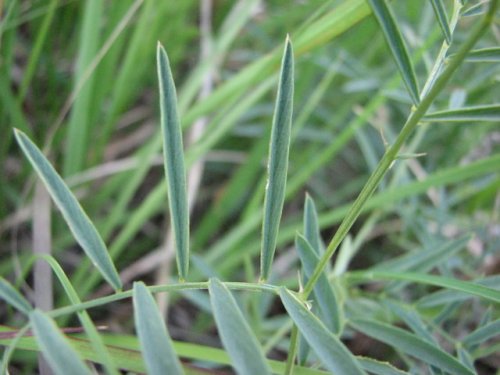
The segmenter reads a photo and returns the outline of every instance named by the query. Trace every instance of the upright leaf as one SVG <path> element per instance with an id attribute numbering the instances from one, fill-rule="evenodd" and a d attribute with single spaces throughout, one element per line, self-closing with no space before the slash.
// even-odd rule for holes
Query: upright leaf
<path id="1" fill-rule="evenodd" d="M 300 331 L 319 358 L 328 370 L 335 374 L 348 374 L 352 375 L 359 374 L 365 374 L 356 358 L 348 350 L 341 341 L 326 328 L 320 320 L 316 317 L 289 291 L 284 287 L 280 289 L 280 296 L 284 306 L 290 316 Z"/>
<path id="2" fill-rule="evenodd" d="M 304 209 L 304 236 L 318 255 L 323 254 L 324 250 L 324 246 L 321 239 L 318 221 L 318 216 L 314 201 L 309 194 L 306 194 L 305 204 Z"/>
<path id="3" fill-rule="evenodd" d="M 91 373 L 76 352 L 71 346 L 69 342 L 63 335 L 52 320 L 39 310 L 34 310 L 30 315 L 31 324 L 39 346 L 49 364 L 56 374 L 63 375 L 68 374 L 68 371 L 75 375 L 89 375 Z"/>
<path id="4" fill-rule="evenodd" d="M 318 302 L 325 324 L 333 333 L 337 334 L 340 332 L 341 322 L 341 314 L 338 302 L 338 299 L 329 281 L 325 272 L 323 272 L 313 289 L 314 297 Z M 298 234 L 296 237 L 296 247 L 300 257 L 306 276 L 309 277 L 313 272 L 320 259 L 318 254 L 314 250 L 308 241 L 302 236 Z"/>
<path id="5" fill-rule="evenodd" d="M 160 97 L 161 125 L 163 136 L 164 164 L 168 190 L 168 196 L 170 215 L 175 241 L 177 265 L 180 278 L 183 280 L 187 277 L 189 264 L 189 216 L 186 186 L 186 175 L 183 150 L 182 131 L 177 109 L 177 102 L 176 91 L 167 54 L 162 46 L 158 43 L 157 54 L 158 73 Z"/>
<path id="6" fill-rule="evenodd" d="M 142 282 L 134 283 L 133 292 L 134 317 L 136 330 L 138 335 L 142 352 L 148 372 L 148 374 L 158 374 L 156 375 L 170 374 L 175 375 L 184 373 L 169 336 L 166 328 L 159 311 L 150 292 Z"/>
<path id="7" fill-rule="evenodd" d="M 457 375 L 463 374 L 470 375 L 474 374 L 472 371 L 463 365 L 456 359 L 447 353 L 421 338 L 402 329 L 394 327 L 390 325 L 372 320 L 364 319 L 354 319 L 349 322 L 356 330 L 377 340 L 385 343 L 393 347 L 397 350 L 419 359 L 429 364 Z"/>
<path id="8" fill-rule="evenodd" d="M 0 277 L 0 298 L 11 305 L 18 310 L 25 314 L 29 314 L 32 309 L 31 305 L 9 282 L 2 277 Z"/>
<path id="9" fill-rule="evenodd" d="M 95 25 L 100 25 L 103 17 L 105 8 L 103 2 L 99 0 L 88 0 L 82 4 L 84 9 L 82 18 L 76 66 L 74 77 L 74 81 L 75 90 L 84 79 L 85 84 L 81 86 L 73 104 L 68 123 L 66 135 L 66 149 L 63 167 L 63 176 L 67 177 L 80 171 L 84 166 L 91 142 L 89 142 L 90 132 L 91 132 L 96 111 L 92 107 L 92 97 L 95 93 L 96 84 L 99 85 L 97 74 L 92 74 L 86 77 L 88 67 L 91 66 L 98 52 L 102 38 L 101 32 L 102 28 Z"/>
<path id="10" fill-rule="evenodd" d="M 268 163 L 268 177 L 267 181 L 264 205 L 264 216 L 262 228 L 261 263 L 261 280 L 265 280 L 269 277 L 276 246 L 277 236 L 283 208 L 287 175 L 293 103 L 293 68 L 293 52 L 290 39 L 287 37 L 281 68 L 279 84 L 275 109 L 273 120 Z"/>
<path id="11" fill-rule="evenodd" d="M 261 375 L 270 374 L 271 372 L 259 343 L 238 307 L 234 298 L 226 286 L 216 279 L 211 279 L 209 285 L 210 298 L 214 316 L 222 342 L 230 357 L 233 365 L 238 374 L 246 375 L 263 374 Z"/>
<path id="12" fill-rule="evenodd" d="M 446 14 L 446 9 L 442 1 L 443 0 L 431 0 L 431 3 L 433 7 L 434 12 L 447 42 L 449 46 L 451 43 L 452 38 L 450 29 L 447 15 Z"/>
<path id="13" fill-rule="evenodd" d="M 42 180 L 55 203 L 58 207 L 75 238 L 87 255 L 105 278 L 116 291 L 122 287 L 121 281 L 103 240 L 90 220 L 81 207 L 77 200 L 46 158 L 33 142 L 22 132 L 16 129 L 15 134 L 17 140 L 24 153 Z"/>
<path id="14" fill-rule="evenodd" d="M 418 105 L 419 101 L 419 90 L 414 69 L 412 64 L 401 32 L 396 22 L 394 15 L 386 1 L 387 0 L 368 0 L 374 14 L 383 32 L 385 38 L 389 46 L 396 63 L 412 100 L 415 105 Z"/>

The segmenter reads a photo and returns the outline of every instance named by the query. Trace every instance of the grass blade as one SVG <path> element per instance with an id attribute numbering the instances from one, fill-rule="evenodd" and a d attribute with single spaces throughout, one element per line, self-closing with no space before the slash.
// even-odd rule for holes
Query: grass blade
<path id="1" fill-rule="evenodd" d="M 495 122 L 500 121 L 500 107 L 499 103 L 494 105 L 468 107 L 436 112 L 426 115 L 423 120 L 431 122 L 467 122 L 478 121 Z"/>
<path id="2" fill-rule="evenodd" d="M 58 374 L 63 375 L 68 373 L 68 369 L 71 369 L 71 373 L 77 375 L 88 375 L 90 372 L 68 341 L 59 330 L 53 321 L 42 312 L 38 310 L 34 310 L 30 315 L 30 318 L 37 341 L 45 357 L 53 370 Z"/>
<path id="3" fill-rule="evenodd" d="M 186 187 L 186 174 L 184 161 L 181 124 L 178 116 L 177 107 L 176 91 L 167 54 L 162 46 L 158 43 L 157 55 L 158 73 L 160 96 L 161 123 L 164 145 L 164 158 L 165 168 L 168 190 L 168 197 L 170 212 L 171 224 L 173 227 L 176 249 L 176 254 L 179 276 L 181 280 L 185 280 L 187 276 L 189 265 L 189 216 Z"/>
<path id="4" fill-rule="evenodd" d="M 337 334 L 340 332 L 341 324 L 341 313 L 338 303 L 338 299 L 329 281 L 325 272 L 322 275 L 318 280 L 314 287 L 313 291 L 315 298 L 318 302 L 323 317 L 323 321 L 325 324 L 333 333 Z M 306 238 L 298 234 L 295 242 L 297 251 L 298 251 L 306 276 L 309 277 L 313 272 L 320 259 L 318 254 L 314 250 Z"/>
<path id="5" fill-rule="evenodd" d="M 490 48 L 486 48 L 474 50 L 469 53 L 466 58 L 466 61 L 471 62 L 500 62 L 500 47 L 492 47 Z"/>
<path id="6" fill-rule="evenodd" d="M 33 142 L 23 133 L 16 129 L 15 134 L 17 140 L 24 153 L 42 180 L 55 203 L 58 207 L 75 238 L 88 256 L 104 277 L 115 290 L 121 289 L 122 285 L 119 276 L 113 263 L 109 255 L 105 244 L 94 226 L 81 207 L 77 200 L 49 162 Z"/>
<path id="7" fill-rule="evenodd" d="M 450 29 L 446 13 L 446 10 L 442 0 L 431 0 L 431 3 L 435 14 L 447 43 L 450 45 L 452 40 L 451 32 Z"/>
<path id="8" fill-rule="evenodd" d="M 89 138 L 90 132 L 92 128 L 92 118 L 95 112 L 92 108 L 92 97 L 94 86 L 98 84 L 95 73 L 86 79 L 85 76 L 85 72 L 97 54 L 99 48 L 101 28 L 95 25 L 100 25 L 103 14 L 104 6 L 102 2 L 98 0 L 91 0 L 82 4 L 84 7 L 83 17 L 81 25 L 79 49 L 74 80 L 75 87 L 77 87 L 82 79 L 86 80 L 74 102 L 70 115 L 70 119 L 68 124 L 66 138 L 67 139 L 65 156 L 63 168 L 63 176 L 67 177 L 76 173 L 83 169 L 88 154 Z"/>
<path id="9" fill-rule="evenodd" d="M 221 282 L 216 279 L 211 279 L 209 283 L 209 292 L 214 316 L 224 348 L 226 349 L 238 374 L 248 375 L 259 374 L 269 374 L 271 373 L 259 343 L 253 333 L 238 307 L 234 298 L 229 290 Z"/>
<path id="10" fill-rule="evenodd" d="M 319 319 L 312 314 L 290 291 L 283 287 L 280 290 L 280 296 L 284 306 L 290 316 L 302 334 L 328 370 L 336 374 L 365 374 L 357 360 L 348 350 L 341 341 L 328 330 Z"/>
<path id="11" fill-rule="evenodd" d="M 25 314 L 29 314 L 32 309 L 32 307 L 28 301 L 6 280 L 2 277 L 0 277 L 0 298 L 18 310 Z"/>
<path id="12" fill-rule="evenodd" d="M 463 365 L 456 359 L 450 355 L 424 340 L 402 329 L 394 327 L 390 325 L 367 319 L 354 319 L 349 322 L 352 327 L 366 335 L 383 342 L 393 347 L 397 350 L 420 359 L 425 362 L 447 371 L 453 374 L 457 374 L 471 375 L 475 373 Z"/>
<path id="13" fill-rule="evenodd" d="M 134 336 L 113 334 L 101 334 L 107 345 L 108 350 L 116 363 L 120 363 L 123 371 L 127 371 L 135 373 L 146 373 L 146 369 L 140 352 L 138 339 Z M 174 342 L 174 346 L 177 353 L 184 358 L 199 361 L 211 363 L 221 366 L 231 364 L 231 360 L 225 350 L 203 345 L 196 344 L 185 342 Z M 68 337 L 72 345 L 82 358 L 89 361 L 100 363 L 98 357 L 88 341 L 79 335 L 74 335 L 77 337 Z M 24 336 L 20 340 L 17 346 L 20 349 L 31 351 L 39 351 L 33 336 Z M 328 375 L 331 373 L 313 368 L 309 368 L 298 366 L 294 366 L 294 375 Z M 268 360 L 274 374 L 283 374 L 285 367 L 285 362 L 274 360 Z M 14 339 L 6 338 L 1 338 L 1 334 L 6 331 L 10 331 L 11 328 L 0 325 L 0 345 L 10 345 Z M 194 374 L 207 375 L 207 369 L 196 372 L 191 366 L 189 374 Z M 394 375 L 403 375 L 400 373 Z M 388 374 L 393 375 L 390 371 Z"/>
<path id="14" fill-rule="evenodd" d="M 385 38 L 388 44 L 412 100 L 415 105 L 419 105 L 419 91 L 417 82 L 415 72 L 408 53 L 402 34 L 396 23 L 395 18 L 386 0 L 368 0 L 374 14 L 383 32 Z"/>
<path id="15" fill-rule="evenodd" d="M 84 309 L 76 313 L 82 325 L 92 347 L 92 348 L 98 357 L 99 363 L 102 363 L 105 370 L 108 375 L 118 375 L 118 371 L 111 355 L 96 327 L 92 321 L 87 311 Z M 74 305 L 81 304 L 81 301 L 71 283 L 56 259 L 49 255 L 41 255 L 40 258 L 47 262 L 58 279 L 66 294 L 70 301 Z M 76 347 L 75 349 L 83 359 L 84 358 Z"/>
<path id="16" fill-rule="evenodd" d="M 159 311 L 150 292 L 142 282 L 134 283 L 133 292 L 133 298 L 135 325 L 141 345 L 141 349 L 148 370 L 148 374 L 156 374 L 160 375 L 165 374 L 184 374 L 179 360 L 176 354 L 166 328 Z"/>
<path id="17" fill-rule="evenodd" d="M 266 188 L 264 207 L 264 216 L 262 228 L 261 267 L 261 280 L 264 281 L 269 277 L 275 250 L 278 231 L 284 202 L 288 162 L 293 104 L 293 52 L 290 39 L 287 37 L 281 68 L 280 78 L 272 128 L 268 166 L 268 178 Z"/>

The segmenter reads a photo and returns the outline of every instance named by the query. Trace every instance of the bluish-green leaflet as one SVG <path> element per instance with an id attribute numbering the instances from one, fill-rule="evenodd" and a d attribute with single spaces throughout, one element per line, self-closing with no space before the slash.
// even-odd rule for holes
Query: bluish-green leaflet
<path id="1" fill-rule="evenodd" d="M 72 375 L 89 375 L 90 371 L 85 365 L 82 360 L 71 346 L 69 342 L 59 330 L 52 320 L 39 310 L 34 310 L 30 315 L 31 324 L 39 346 L 53 371 L 58 375 L 63 375 L 68 374 L 69 368 Z"/>
<path id="2" fill-rule="evenodd" d="M 261 263 L 261 280 L 265 280 L 269 277 L 275 250 L 280 221 L 284 202 L 288 162 L 293 102 L 293 52 L 290 40 L 287 38 L 285 49 L 282 61 L 279 85 L 273 122 L 270 145 L 268 167 L 268 178 L 266 188 L 264 207 L 264 216 L 262 228 Z"/>
<path id="3" fill-rule="evenodd" d="M 16 138 L 24 153 L 42 180 L 52 198 L 60 210 L 74 237 L 94 264 L 99 270 L 103 276 L 112 286 L 116 290 L 121 289 L 122 285 L 119 276 L 106 248 L 104 242 L 89 218 L 87 216 L 76 199 L 62 179 L 42 153 L 32 141 L 23 133 L 16 129 L 15 134 Z"/>
<path id="4" fill-rule="evenodd" d="M 364 334 L 383 342 L 393 347 L 397 350 L 420 359 L 425 362 L 454 374 L 470 375 L 474 373 L 462 364 L 456 359 L 444 351 L 429 343 L 423 339 L 402 329 L 383 323 L 368 319 L 352 319 L 350 323 L 353 327 Z"/>
<path id="5" fill-rule="evenodd" d="M 158 73 L 160 97 L 161 125 L 163 137 L 164 162 L 168 191 L 168 195 L 171 223 L 173 230 L 175 241 L 177 263 L 179 275 L 182 280 L 186 279 L 188 273 L 189 263 L 189 216 L 186 186 L 186 176 L 183 149 L 181 124 L 178 117 L 176 91 L 167 54 L 161 45 L 158 43 L 157 56 Z"/>
<path id="6" fill-rule="evenodd" d="M 446 9 L 442 1 L 443 0 L 431 0 L 431 3 L 433 7 L 434 12 L 439 23 L 448 45 L 451 44 L 452 38 L 451 31 L 449 25 L 448 19 L 446 13 Z"/>
<path id="7" fill-rule="evenodd" d="M 467 107 L 436 112 L 426 115 L 423 120 L 431 122 L 466 122 L 466 123 L 479 121 L 492 122 L 496 122 L 500 121 L 500 104 L 495 104 L 493 105 L 471 107 Z"/>
<path id="8" fill-rule="evenodd" d="M 159 311 L 150 292 L 142 282 L 134 283 L 133 292 L 134 316 L 135 326 L 140 342 L 141 350 L 148 370 L 148 374 L 155 375 L 169 374 L 176 375 L 180 375 L 184 373 L 178 358 L 173 348 L 171 340 L 167 332 L 166 328 Z"/>
<path id="9" fill-rule="evenodd" d="M 280 297 L 286 310 L 300 331 L 326 368 L 335 374 L 365 374 L 357 360 L 337 337 L 332 334 L 319 319 L 312 314 L 309 309 L 288 290 L 283 287 L 280 290 Z"/>
<path id="10" fill-rule="evenodd" d="M 251 329 L 237 305 L 235 300 L 228 288 L 217 279 L 210 279 L 209 286 L 210 299 L 215 320 L 221 340 L 231 359 L 231 361 L 238 374 L 249 375 L 259 374 L 260 375 L 271 374 L 270 370 L 259 343 Z"/>
<path id="11" fill-rule="evenodd" d="M 412 64 L 401 32 L 398 27 L 390 7 L 385 0 L 368 0 L 374 14 L 384 34 L 384 36 L 391 50 L 394 59 L 397 65 L 414 105 L 418 105 L 420 100 L 419 97 L 419 91 L 415 72 Z"/>
<path id="12" fill-rule="evenodd" d="M 9 282 L 2 277 L 0 277 L 0 299 L 2 299 L 11 305 L 18 310 L 27 315 L 32 309 L 31 305 Z"/>
<path id="13" fill-rule="evenodd" d="M 341 324 L 340 319 L 340 309 L 338 303 L 338 299 L 333 288 L 330 284 L 325 271 L 320 277 L 313 290 L 314 296 L 320 307 L 323 319 L 322 320 L 325 324 L 333 333 L 338 334 L 340 331 Z M 312 273 L 320 258 L 306 238 L 299 234 L 296 237 L 295 245 L 300 257 L 301 263 L 307 277 L 309 277 Z"/>

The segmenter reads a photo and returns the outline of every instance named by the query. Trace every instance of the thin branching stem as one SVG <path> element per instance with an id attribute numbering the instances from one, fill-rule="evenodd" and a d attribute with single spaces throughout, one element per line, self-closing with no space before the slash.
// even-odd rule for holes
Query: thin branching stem
<path id="1" fill-rule="evenodd" d="M 99 298 L 84 302 L 80 304 L 75 304 L 56 309 L 46 313 L 53 318 L 62 316 L 91 308 L 93 308 L 132 297 L 132 290 L 126 290 L 128 291 L 119 292 L 109 296 Z M 172 292 L 184 290 L 208 290 L 208 281 L 204 282 L 185 282 L 163 285 L 149 286 L 150 293 Z M 270 292 L 278 295 L 280 286 L 258 283 L 234 282 L 223 282 L 230 290 L 243 290 L 255 292 Z"/>
<path id="2" fill-rule="evenodd" d="M 492 21 L 498 4 L 498 0 L 493 0 L 487 13 L 478 26 L 471 34 L 445 68 L 425 97 L 423 97 L 420 103 L 417 107 L 412 107 L 410 115 L 404 126 L 393 144 L 386 152 L 374 172 L 370 177 L 356 200 L 355 201 L 328 246 L 305 287 L 303 293 L 303 298 L 307 298 L 312 291 L 315 285 L 323 271 L 338 247 L 348 233 L 350 229 L 362 211 L 362 209 L 381 181 L 396 158 L 403 144 L 409 137 L 438 95 L 445 87 L 453 74 L 464 60 L 467 54 L 481 37 L 487 29 Z"/>

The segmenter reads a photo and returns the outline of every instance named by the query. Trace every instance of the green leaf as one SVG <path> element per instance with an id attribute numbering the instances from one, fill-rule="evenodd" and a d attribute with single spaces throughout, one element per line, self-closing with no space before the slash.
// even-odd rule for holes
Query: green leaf
<path id="1" fill-rule="evenodd" d="M 485 13 L 487 9 L 487 7 L 485 7 L 483 2 L 478 2 L 478 3 L 471 5 L 469 8 L 465 9 L 461 12 L 461 16 L 464 17 L 471 17 L 481 15 Z M 463 1 L 463 4 L 465 4 L 465 1 Z"/>
<path id="2" fill-rule="evenodd" d="M 80 375 L 87 375 L 91 373 L 84 363 L 72 347 L 69 342 L 63 335 L 52 320 L 39 310 L 35 310 L 30 314 L 30 318 L 35 336 L 44 356 L 56 374 L 64 375 L 68 374 L 68 370 L 71 369 L 71 374 Z"/>
<path id="3" fill-rule="evenodd" d="M 472 294 L 465 294 L 461 291 L 444 289 L 426 295 L 419 299 L 417 303 L 418 307 L 426 308 L 430 308 L 454 303 L 463 302 L 475 296 Z M 498 282 L 495 282 L 500 279 L 497 275 L 484 278 L 470 281 L 475 284 L 481 285 L 488 288 L 494 289 L 498 289 Z"/>
<path id="4" fill-rule="evenodd" d="M 264 216 L 262 228 L 261 263 L 261 280 L 266 280 L 269 276 L 274 255 L 279 227 L 284 201 L 288 163 L 293 103 L 293 72 L 294 68 L 292 44 L 289 38 L 287 37 L 282 63 L 277 97 L 272 127 L 268 165 L 268 178 L 266 188 L 264 207 Z"/>
<path id="5" fill-rule="evenodd" d="M 474 50 L 470 51 L 466 58 L 466 61 L 471 62 L 500 62 L 500 47 L 489 47 L 491 48 L 486 48 Z"/>
<path id="6" fill-rule="evenodd" d="M 319 226 L 318 221 L 318 216 L 314 201 L 309 194 L 306 194 L 305 204 L 304 211 L 304 236 L 317 254 L 324 254 L 324 246 L 321 239 Z"/>
<path id="7" fill-rule="evenodd" d="M 159 311 L 150 292 L 142 282 L 135 282 L 133 288 L 133 300 L 135 325 L 141 346 L 141 350 L 148 370 L 148 374 L 184 374 L 179 360 L 176 354 L 166 328 Z"/>
<path id="8" fill-rule="evenodd" d="M 318 301 L 323 318 L 322 320 L 325 324 L 333 333 L 337 334 L 340 332 L 341 324 L 341 312 L 338 303 L 338 299 L 329 281 L 325 272 L 323 272 L 314 287 L 313 291 L 315 299 Z M 309 277 L 313 272 L 320 259 L 318 254 L 314 250 L 308 241 L 304 237 L 297 233 L 295 244 L 301 260 L 306 276 Z"/>
<path id="9" fill-rule="evenodd" d="M 105 345 L 100 334 L 95 326 L 86 310 L 80 310 L 77 314 L 92 347 L 92 348 L 97 355 L 108 375 L 118 375 L 117 366 L 113 363 L 112 358 L 108 349 Z M 72 305 L 81 304 L 81 300 L 61 267 L 54 257 L 47 255 L 41 255 L 40 258 L 47 262 L 58 279 L 70 301 Z M 80 352 L 79 355 L 84 358 Z M 77 348 L 74 349 L 78 352 Z"/>
<path id="10" fill-rule="evenodd" d="M 445 7 L 442 1 L 443 0 L 431 0 L 431 3 L 433 7 L 434 12 L 444 35 L 447 43 L 449 45 L 451 44 L 452 38 Z"/>
<path id="11" fill-rule="evenodd" d="M 2 277 L 0 277 L 0 299 L 2 299 L 15 308 L 25 314 L 29 314 L 32 309 L 32 307 L 28 301 L 6 280 Z"/>
<path id="12" fill-rule="evenodd" d="M 434 122 L 469 122 L 480 121 L 495 122 L 500 121 L 500 107 L 499 103 L 494 105 L 468 107 L 436 112 L 429 114 L 424 117 L 423 121 Z"/>
<path id="13" fill-rule="evenodd" d="M 385 270 L 398 271 L 400 272 L 410 270 L 414 271 L 425 272 L 447 260 L 456 253 L 463 249 L 470 240 L 472 235 L 465 235 L 453 240 L 446 240 L 439 244 L 434 244 L 426 248 L 413 251 L 403 255 L 378 264 L 371 268 L 372 270 L 381 271 Z"/>
<path id="14" fill-rule="evenodd" d="M 49 193 L 61 212 L 76 240 L 103 276 L 114 289 L 118 290 L 122 288 L 122 284 L 115 267 L 109 255 L 103 240 L 90 220 L 81 207 L 77 200 L 46 158 L 33 142 L 22 132 L 15 128 L 15 135 L 18 142 L 24 153 L 44 183 Z"/>
<path id="15" fill-rule="evenodd" d="M 396 316 L 404 322 L 409 329 L 415 333 L 421 338 L 433 345 L 437 346 L 436 341 L 434 337 L 422 319 L 422 317 L 416 310 L 413 305 L 406 305 L 402 303 L 397 303 L 388 299 L 382 301 L 382 305 L 386 306 L 388 311 L 392 314 Z"/>
<path id="16" fill-rule="evenodd" d="M 140 345 L 136 336 L 101 333 L 111 357 L 116 363 L 120 363 L 122 369 L 136 373 L 145 373 L 146 369 L 139 349 Z M 176 351 L 181 357 L 195 361 L 209 362 L 220 366 L 232 364 L 230 358 L 225 350 L 212 347 L 184 342 L 173 342 Z M 100 359 L 93 349 L 88 340 L 80 334 L 77 334 L 72 337 L 68 337 L 69 341 L 82 358 L 89 361 L 100 363 Z M 35 342 L 35 338 L 30 336 L 23 336 L 16 346 L 20 349 L 34 351 L 39 351 L 38 347 Z M 326 371 L 298 366 L 294 366 L 294 375 L 329 375 Z M 267 360 L 274 373 L 281 374 L 285 371 L 285 364 L 283 361 L 271 360 Z M 0 345 L 8 345 L 12 342 L 13 338 L 3 338 L 2 333 L 11 331 L 11 328 L 0 325 Z M 194 368 L 186 366 L 185 368 L 186 374 L 190 374 Z M 200 374 L 206 374 L 206 370 Z"/>
<path id="17" fill-rule="evenodd" d="M 352 319 L 349 323 L 351 326 L 360 332 L 393 347 L 397 350 L 419 359 L 426 363 L 436 366 L 453 374 L 457 374 L 471 375 L 475 373 L 463 365 L 455 358 L 435 346 L 420 338 L 402 329 L 394 327 L 390 325 L 372 320 L 364 319 Z"/>
<path id="18" fill-rule="evenodd" d="M 471 346 L 475 345 L 480 344 L 489 339 L 496 336 L 500 336 L 500 318 L 488 324 L 484 325 L 480 327 L 470 334 L 463 338 L 462 342 L 464 346 Z"/>
<path id="19" fill-rule="evenodd" d="M 83 3 L 83 15 L 81 24 L 78 54 L 74 76 L 74 90 L 79 90 L 72 107 L 69 120 L 66 129 L 66 139 L 63 169 L 63 176 L 67 177 L 80 171 L 85 165 L 85 161 L 92 143 L 89 138 L 92 130 L 92 126 L 96 125 L 94 116 L 96 112 L 93 107 L 93 95 L 95 95 L 94 86 L 99 85 L 97 73 L 88 75 L 87 70 L 92 64 L 98 53 L 102 38 L 101 32 L 103 28 L 95 26 L 100 24 L 104 15 L 104 4 L 98 0 L 90 0 Z"/>
<path id="20" fill-rule="evenodd" d="M 163 136 L 164 164 L 168 189 L 168 197 L 170 212 L 171 224 L 173 227 L 176 249 L 176 256 L 179 275 L 182 280 L 186 279 L 188 273 L 189 263 L 189 215 L 186 186 L 186 175 L 183 150 L 182 131 L 180 122 L 177 111 L 177 104 L 176 91 L 167 54 L 162 46 L 158 43 L 157 54 L 158 73 L 160 97 L 161 125 Z"/>
<path id="21" fill-rule="evenodd" d="M 348 279 L 355 280 L 376 280 L 380 279 L 409 281 L 437 286 L 454 290 L 484 298 L 493 302 L 500 303 L 500 291 L 481 285 L 474 283 L 441 276 L 422 274 L 418 273 L 406 272 L 398 273 L 400 272 L 376 271 L 356 271 L 348 274 Z"/>
<path id="22" fill-rule="evenodd" d="M 326 326 L 305 307 L 303 303 L 296 298 L 290 291 L 283 287 L 280 290 L 280 296 L 284 306 L 290 316 L 311 347 L 328 370 L 336 374 L 365 374 L 357 360 L 337 337 L 330 332 Z"/>
<path id="23" fill-rule="evenodd" d="M 374 14 L 383 32 L 385 38 L 388 44 L 412 100 L 415 105 L 419 105 L 419 90 L 414 69 L 412 64 L 401 32 L 398 27 L 391 9 L 385 0 L 368 0 Z"/>
<path id="24" fill-rule="evenodd" d="M 468 368 L 475 373 L 474 360 L 471 356 L 469 352 L 462 347 L 458 347 L 457 350 L 457 355 L 461 363 L 465 365 Z"/>
<path id="25" fill-rule="evenodd" d="M 387 362 L 382 362 L 371 358 L 361 357 L 357 357 L 358 361 L 365 370 L 371 373 L 379 375 L 408 375 L 409 373 L 398 369 L 389 363 Z"/>
<path id="26" fill-rule="evenodd" d="M 214 316 L 222 342 L 230 357 L 233 365 L 238 374 L 248 375 L 261 374 L 270 374 L 271 372 L 259 343 L 238 307 L 234 298 L 226 286 L 216 279 L 211 279 L 209 283 L 209 292 Z"/>

